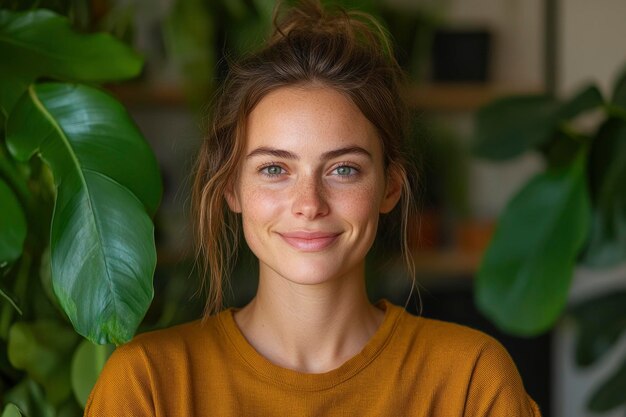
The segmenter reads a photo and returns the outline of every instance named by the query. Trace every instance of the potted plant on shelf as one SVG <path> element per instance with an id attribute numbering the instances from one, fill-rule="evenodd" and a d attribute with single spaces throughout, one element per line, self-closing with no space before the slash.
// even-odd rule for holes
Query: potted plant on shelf
<path id="1" fill-rule="evenodd" d="M 19 11 L 0 10 L 0 203 L 0 339 L 0 388 L 5 415 L 50 416 L 79 415 L 93 383 L 112 346 L 123 343 L 133 336 L 153 297 L 152 279 L 156 261 L 152 219 L 161 199 L 162 188 L 157 162 L 149 146 L 121 104 L 94 85 L 101 82 L 122 80 L 139 75 L 143 60 L 129 47 L 107 34 L 82 34 L 72 29 L 69 20 L 48 10 Z"/>
<path id="2" fill-rule="evenodd" d="M 479 156 L 498 161 L 515 157 L 525 152 L 536 152 L 543 156 L 545 169 L 530 180 L 511 200 L 500 217 L 493 239 L 483 259 L 475 286 L 476 302 L 481 311 L 503 330 L 513 334 L 531 336 L 547 331 L 565 310 L 576 320 L 578 327 L 576 358 L 579 365 L 586 366 L 594 363 L 612 348 L 626 329 L 626 291 L 620 290 L 592 298 L 567 308 L 567 300 L 574 270 L 578 266 L 601 269 L 614 267 L 626 261 L 626 71 L 616 81 L 610 98 L 605 99 L 595 85 L 585 88 L 568 100 L 560 101 L 545 95 L 521 96 L 500 99 L 481 109 L 477 114 L 474 152 Z M 626 376 L 626 356 L 621 365 L 590 397 L 588 408 L 596 412 L 606 411 L 626 403 L 623 387 Z"/>

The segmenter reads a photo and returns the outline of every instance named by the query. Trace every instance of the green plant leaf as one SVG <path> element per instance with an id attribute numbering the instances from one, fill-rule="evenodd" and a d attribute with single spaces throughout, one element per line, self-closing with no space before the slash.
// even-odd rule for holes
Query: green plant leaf
<path id="1" fill-rule="evenodd" d="M 12 262 L 21 255 L 24 242 L 26 237 L 27 227 L 25 216 L 17 198 L 7 184 L 0 178 L 0 207 L 2 207 L 2 215 L 0 215 L 0 265 L 6 262 Z"/>
<path id="2" fill-rule="evenodd" d="M 571 119 L 585 112 L 599 107 L 604 104 L 604 100 L 600 91 L 596 86 L 591 85 L 582 89 L 560 107 L 556 115 L 557 119 Z"/>
<path id="3" fill-rule="evenodd" d="M 23 92 L 27 89 L 29 84 L 37 78 L 34 69 L 30 69 L 22 71 L 17 71 L 7 66 L 6 60 L 3 59 L 0 63 L 0 112 L 5 119 L 15 103 Z"/>
<path id="4" fill-rule="evenodd" d="M 473 141 L 473 153 L 478 156 L 496 160 L 502 160 L 515 157 L 534 147 L 545 143 L 550 137 L 557 124 L 556 114 L 558 109 L 558 103 L 553 99 L 544 95 L 531 95 L 510 97 L 497 100 L 480 109 L 476 116 L 476 126 Z"/>
<path id="5" fill-rule="evenodd" d="M 514 334 L 528 336 L 537 334 L 548 329 L 558 317 L 565 305 L 576 257 L 586 236 L 589 220 L 589 201 L 584 173 L 584 152 L 568 167 L 549 170 L 536 176 L 510 201 L 500 219 L 494 236 L 483 259 L 477 276 L 475 296 L 477 307 L 501 329 Z"/>
<path id="6" fill-rule="evenodd" d="M 579 91 L 569 100 L 561 104 L 545 95 L 514 96 L 497 100 L 479 110 L 476 117 L 476 126 L 474 139 L 473 152 L 478 156 L 496 160 L 508 159 L 517 156 L 530 149 L 547 144 L 553 136 L 560 123 L 573 118 L 585 112 L 602 106 L 604 102 L 602 95 L 598 88 L 594 86 L 587 86 Z"/>
<path id="7" fill-rule="evenodd" d="M 83 340 L 74 353 L 71 366 L 71 374 L 72 388 L 75 396 L 80 405 L 85 408 L 88 397 L 96 382 L 108 358 L 114 350 L 113 345 L 96 345 L 87 340 Z"/>
<path id="8" fill-rule="evenodd" d="M 619 291 L 588 300 L 573 307 L 570 311 L 578 325 L 578 334 L 576 344 L 576 361 L 579 366 L 588 366 L 592 364 L 610 350 L 623 332 L 626 331 L 626 291 Z"/>
<path id="9" fill-rule="evenodd" d="M 607 120 L 600 128 L 596 136 L 592 142 L 588 166 L 590 190 L 590 194 L 593 205 L 593 210 L 589 238 L 581 259 L 582 264 L 592 267 L 604 267 L 616 265 L 626 260 L 626 121 L 616 118 Z"/>
<path id="10" fill-rule="evenodd" d="M 0 297 L 4 298 L 7 302 L 9 302 L 16 311 L 21 315 L 23 314 L 23 313 L 15 301 L 6 291 L 1 288 L 0 289 Z"/>
<path id="11" fill-rule="evenodd" d="M 122 105 L 105 92 L 82 85 L 55 83 L 44 83 L 31 86 L 21 101 L 21 107 L 11 114 L 7 124 L 7 146 L 16 159 L 26 161 L 36 153 L 41 152 L 43 159 L 51 166 L 57 186 L 59 172 L 70 172 L 76 169 L 99 172 L 126 187 L 141 201 L 150 215 L 155 213 L 161 199 L 162 189 L 158 165 L 151 149 Z"/>
<path id="12" fill-rule="evenodd" d="M 589 410 L 599 413 L 603 413 L 625 404 L 626 404 L 626 395 L 624 395 L 624 387 L 626 387 L 626 357 L 619 369 L 610 376 L 600 387 L 595 390 L 590 399 L 587 406 Z"/>
<path id="13" fill-rule="evenodd" d="M 557 168 L 570 165 L 573 161 L 587 145 L 590 139 L 581 140 L 582 136 L 573 137 L 570 133 L 558 128 L 553 133 L 552 137 L 545 145 L 540 148 L 546 162 L 548 168 Z"/>
<path id="14" fill-rule="evenodd" d="M 138 75 L 142 66 L 142 59 L 129 47 L 110 35 L 105 33 L 91 34 L 78 33 L 72 29 L 68 19 L 44 9 L 22 12 L 13 12 L 6 10 L 0 10 L 0 54 L 3 58 L 0 64 L 0 106 L 7 115 L 16 101 L 31 82 L 42 76 L 64 80 L 91 82 L 122 80 Z"/>
<path id="15" fill-rule="evenodd" d="M 51 256 L 53 287 L 56 295 L 78 333 L 97 343 L 123 343 L 133 336 L 153 297 L 152 278 L 156 264 L 156 256 L 152 223 L 146 211 L 154 213 L 160 200 L 162 191 L 157 163 L 149 147 L 121 105 L 107 94 L 86 86 L 49 83 L 32 86 L 16 105 L 7 122 L 7 141 L 10 152 L 18 159 L 25 160 L 37 152 L 51 168 L 57 189 L 57 196 L 51 230 Z"/>
<path id="16" fill-rule="evenodd" d="M 223 2 L 206 2 L 202 0 L 189 0 L 182 2 L 175 2 L 171 12 L 168 17 L 163 28 L 165 44 L 169 56 L 184 74 L 183 83 L 186 95 L 195 103 L 205 102 L 213 86 L 218 58 L 216 54 L 221 46 L 215 47 L 220 41 L 216 40 L 217 30 L 216 19 L 219 23 L 221 16 L 206 7 L 210 6 L 215 9 L 221 8 Z"/>
<path id="17" fill-rule="evenodd" d="M 5 407 L 2 413 L 1 417 L 21 417 L 23 416 L 19 408 L 15 405 L 11 403 L 10 403 L 5 406 Z"/>
<path id="18" fill-rule="evenodd" d="M 84 408 L 79 405 L 72 396 L 68 401 L 57 408 L 55 417 L 79 417 L 84 415 Z"/>
<path id="19" fill-rule="evenodd" d="M 613 88 L 612 103 L 618 106 L 620 106 L 626 109 L 626 67 L 617 79 Z"/>
<path id="20" fill-rule="evenodd" d="M 30 378 L 27 377 L 22 379 L 19 383 L 4 394 L 3 400 L 14 404 L 22 411 L 25 416 L 32 417 L 55 417 L 55 411 L 53 406 L 47 402 L 43 392 L 40 386 Z"/>
<path id="21" fill-rule="evenodd" d="M 78 341 L 78 336 L 67 325 L 51 320 L 41 320 L 33 323 L 17 322 L 10 327 L 8 342 L 8 355 L 10 363 L 17 369 L 25 370 L 32 379 L 44 387 L 48 401 L 54 405 L 60 405 L 71 393 L 69 366 L 71 355 Z"/>

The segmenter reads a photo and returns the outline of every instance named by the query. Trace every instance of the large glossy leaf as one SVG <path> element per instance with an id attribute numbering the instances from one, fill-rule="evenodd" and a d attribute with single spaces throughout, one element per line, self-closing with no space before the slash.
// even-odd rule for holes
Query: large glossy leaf
<path id="1" fill-rule="evenodd" d="M 134 77 L 141 71 L 142 59 L 127 46 L 108 34 L 81 34 L 72 29 L 67 19 L 48 10 L 40 9 L 26 12 L 13 12 L 6 10 L 0 10 L 0 94 L 0 107 L 8 114 L 13 105 L 29 84 L 37 78 L 43 76 L 66 80 L 94 82 L 119 80 Z"/>
<path id="2" fill-rule="evenodd" d="M 619 291 L 588 300 L 573 307 L 571 313 L 578 324 L 578 331 L 576 345 L 576 363 L 581 366 L 588 366 L 592 364 L 610 350 L 623 332 L 626 332 L 626 291 Z"/>
<path id="3" fill-rule="evenodd" d="M 19 408 L 15 405 L 10 403 L 5 406 L 5 407 L 2 413 L 1 417 L 22 417 L 22 413 L 21 413 Z"/>
<path id="4" fill-rule="evenodd" d="M 2 207 L 2 213 L 0 216 L 0 266 L 4 263 L 13 261 L 19 257 L 22 252 L 22 248 L 26 235 L 27 228 L 26 221 L 23 211 L 15 195 L 4 181 L 0 178 L 0 207 Z"/>
<path id="5" fill-rule="evenodd" d="M 51 257 L 53 288 L 62 306 L 78 332 L 96 343 L 122 343 L 132 338 L 153 297 L 152 278 L 156 262 L 152 222 L 146 212 L 155 213 L 162 193 L 158 166 L 149 147 L 120 104 L 102 91 L 83 86 L 50 83 L 32 86 L 16 105 L 7 122 L 7 141 L 10 152 L 18 159 L 25 160 L 37 153 L 50 165 L 58 189 L 51 231 Z"/>
<path id="6" fill-rule="evenodd" d="M 558 103 L 552 98 L 542 95 L 532 95 L 503 98 L 495 101 L 479 110 L 476 116 L 476 125 L 474 139 L 473 151 L 477 156 L 498 160 L 508 159 L 519 155 L 537 145 L 543 144 L 548 140 L 556 125 L 556 120 L 555 116 L 558 109 Z"/>
<path id="7" fill-rule="evenodd" d="M 0 61 L 0 112 L 2 116 L 2 122 L 7 117 L 14 104 L 23 92 L 27 89 L 29 84 L 37 78 L 35 72 L 32 70 L 17 71 L 7 66 L 4 59 Z"/>
<path id="8" fill-rule="evenodd" d="M 537 95 L 510 97 L 497 100 L 481 109 L 476 115 L 476 127 L 473 150 L 476 155 L 496 160 L 512 158 L 530 149 L 546 144 L 553 136 L 556 130 L 562 122 L 573 118 L 587 111 L 600 107 L 604 103 L 601 92 L 594 86 L 589 86 L 579 90 L 570 100 L 560 103 L 546 95 Z"/>
<path id="9" fill-rule="evenodd" d="M 601 91 L 595 86 L 591 85 L 582 89 L 569 100 L 560 107 L 556 115 L 557 119 L 564 120 L 573 118 L 586 111 L 602 106 L 604 102 Z"/>
<path id="10" fill-rule="evenodd" d="M 78 342 L 78 337 L 71 328 L 61 323 L 49 320 L 42 320 L 35 323 L 17 322 L 10 329 L 8 341 L 8 356 L 11 363 L 15 368 L 25 370 L 32 379 L 44 387 L 49 402 L 54 405 L 60 405 L 71 393 L 69 363 L 73 351 Z"/>
<path id="11" fill-rule="evenodd" d="M 587 232 L 589 220 L 589 201 L 584 173 L 584 158 L 582 153 L 570 166 L 545 172 L 536 176 L 510 201 L 499 221 L 496 231 L 480 267 L 476 283 L 476 302 L 481 311 L 502 329 L 511 333 L 522 335 L 534 335 L 546 330 L 552 325 L 564 308 L 576 258 Z"/>
<path id="12" fill-rule="evenodd" d="M 626 403 L 625 386 L 626 388 L 626 357 L 621 366 L 593 393 L 588 403 L 588 407 L 592 412 L 603 413 L 618 407 Z"/>
<path id="13" fill-rule="evenodd" d="M 20 383 L 13 387 L 8 392 L 4 393 L 3 400 L 17 405 L 24 415 L 29 417 L 33 416 L 42 417 L 55 417 L 55 411 L 53 406 L 47 402 L 43 392 L 40 386 L 30 378 L 27 377 L 22 379 Z"/>
<path id="14" fill-rule="evenodd" d="M 87 340 L 83 340 L 74 353 L 71 366 L 71 376 L 72 388 L 75 396 L 79 403 L 84 408 L 88 399 L 88 397 L 94 386 L 108 358 L 113 352 L 113 345 L 96 345 Z"/>
<path id="15" fill-rule="evenodd" d="M 590 193 L 593 204 L 592 220 L 589 239 L 581 261 L 585 264 L 594 267 L 604 267 L 616 265 L 626 260 L 626 121 L 613 117 L 605 122 L 592 142 L 588 168 L 589 173 Z"/>

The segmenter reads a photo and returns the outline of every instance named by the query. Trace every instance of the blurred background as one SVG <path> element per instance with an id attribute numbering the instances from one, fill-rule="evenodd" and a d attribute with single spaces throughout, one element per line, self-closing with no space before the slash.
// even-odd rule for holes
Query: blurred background
<path id="1" fill-rule="evenodd" d="M 346 0 L 333 3 L 370 12 L 384 22 L 396 44 L 398 59 L 409 75 L 410 85 L 405 89 L 415 123 L 409 146 L 419 166 L 421 216 L 414 252 L 421 300 L 413 293 L 406 308 L 422 315 L 460 323 L 491 333 L 504 344 L 514 358 L 530 395 L 537 401 L 545 417 L 626 416 L 625 329 L 626 304 L 617 304 L 622 317 L 600 358 L 588 367 L 577 364 L 578 324 L 567 311 L 547 329 L 522 336 L 492 323 L 475 305 L 475 281 L 484 254 L 503 211 L 514 195 L 547 165 L 540 152 L 528 151 L 509 158 L 486 158 L 476 149 L 478 112 L 498 99 L 512 95 L 551 97 L 556 100 L 572 96 L 582 87 L 593 82 L 602 94 L 609 96 L 626 63 L 626 3 L 619 0 Z M 189 192 L 194 158 L 207 124 L 206 107 L 226 71 L 225 56 L 236 57 L 259 45 L 269 30 L 274 2 L 270 0 L 94 0 L 4 1 L 2 6 L 16 10 L 44 6 L 68 17 L 79 31 L 108 31 L 134 47 L 146 59 L 142 76 L 130 82 L 104 86 L 125 105 L 156 153 L 164 182 L 164 197 L 155 219 L 158 260 L 154 281 L 156 296 L 139 331 L 153 330 L 200 317 L 203 301 L 198 295 L 189 216 Z M 368 260 L 368 290 L 373 301 L 384 297 L 404 306 L 411 291 L 397 248 L 382 241 Z M 576 267 L 567 299 L 567 306 L 626 287 L 626 264 L 622 261 L 600 269 Z M 256 289 L 255 261 L 245 249 L 241 252 L 228 297 L 228 305 L 244 305 Z M 589 410 L 590 400 L 609 379 L 608 405 Z M 596 113 L 577 118 L 573 124 L 584 131 L 598 121 Z M 626 186 L 621 182 L 620 191 L 626 195 Z"/>

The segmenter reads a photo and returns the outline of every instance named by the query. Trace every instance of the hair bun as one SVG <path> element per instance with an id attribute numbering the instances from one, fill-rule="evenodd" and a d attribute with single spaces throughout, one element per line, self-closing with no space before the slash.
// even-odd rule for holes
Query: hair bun
<path id="1" fill-rule="evenodd" d="M 367 47 L 383 51 L 388 57 L 392 56 L 392 47 L 389 41 L 389 35 L 383 26 L 370 15 L 360 11 L 352 10 L 348 11 L 338 5 L 328 6 L 323 6 L 319 0 L 301 0 L 291 7 L 287 1 L 278 0 L 274 12 L 273 25 L 274 29 L 268 42 L 267 46 L 295 37 L 303 36 L 320 35 L 338 39 L 345 39 Z"/>
<path id="2" fill-rule="evenodd" d="M 286 7 L 286 2 L 278 0 L 274 12 L 274 17 L 273 22 L 274 30 L 271 36 L 269 43 L 274 43 L 286 37 L 295 30 L 300 30 L 307 29 L 313 31 L 320 31 L 324 26 L 328 27 L 330 22 L 332 21 L 322 7 L 319 1 L 309 0 L 300 1 L 295 7 L 288 7 L 286 14 L 283 9 Z"/>

